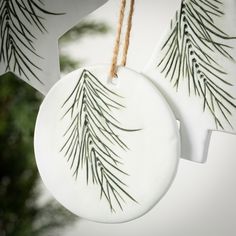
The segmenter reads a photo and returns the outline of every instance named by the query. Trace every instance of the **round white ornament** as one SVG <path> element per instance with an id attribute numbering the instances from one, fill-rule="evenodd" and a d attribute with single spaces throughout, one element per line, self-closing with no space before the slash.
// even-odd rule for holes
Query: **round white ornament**
<path id="1" fill-rule="evenodd" d="M 42 178 L 46 186 L 60 203 L 72 212 L 86 219 L 98 222 L 111 223 L 117 223 L 129 221 L 141 216 L 150 210 L 162 197 L 166 192 L 174 179 L 177 168 L 180 153 L 179 134 L 176 121 L 166 101 L 153 84 L 145 77 L 123 66 L 118 69 L 117 78 L 111 81 L 107 78 L 108 66 L 97 66 L 78 70 L 69 74 L 59 81 L 50 91 L 43 102 L 38 115 L 35 132 L 35 152 L 37 164 Z"/>

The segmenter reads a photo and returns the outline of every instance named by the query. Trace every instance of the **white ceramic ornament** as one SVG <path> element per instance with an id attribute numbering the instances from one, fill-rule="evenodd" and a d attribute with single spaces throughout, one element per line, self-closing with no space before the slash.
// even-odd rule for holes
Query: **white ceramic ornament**
<path id="1" fill-rule="evenodd" d="M 118 69 L 118 78 L 112 81 L 108 77 L 109 66 L 97 66 L 77 70 L 62 78 L 50 91 L 41 105 L 36 124 L 34 145 L 37 164 L 44 183 L 58 201 L 68 209 L 81 217 L 97 222 L 116 223 L 129 221 L 141 216 L 151 209 L 167 191 L 175 175 L 180 154 L 179 147 L 179 134 L 176 121 L 168 105 L 154 85 L 145 77 L 123 66 Z"/>
<path id="2" fill-rule="evenodd" d="M 223 2 L 210 0 L 203 1 L 187 0 L 182 0 L 181 6 L 171 23 L 171 27 L 160 49 L 159 45 L 145 69 L 143 73 L 151 78 L 157 85 L 162 93 L 166 97 L 181 125 L 182 157 L 197 162 L 206 162 L 209 143 L 211 134 L 214 130 L 231 133 L 235 133 L 236 121 L 236 104 L 235 100 L 236 94 L 236 66 L 232 59 L 235 53 L 231 47 L 236 44 L 235 39 L 228 35 L 236 35 L 236 30 L 232 31 L 232 26 L 235 19 L 230 13 L 233 2 L 228 6 L 222 4 L 230 1 Z"/>
<path id="3" fill-rule="evenodd" d="M 108 1 L 106 0 L 52 0 L 48 1 L 34 0 L 0 0 L 0 28 L 1 32 L 0 37 L 0 75 L 4 74 L 7 72 L 12 72 L 17 76 L 25 81 L 45 95 L 53 85 L 59 80 L 60 76 L 58 40 L 64 33 L 75 25 L 84 17 Z"/>

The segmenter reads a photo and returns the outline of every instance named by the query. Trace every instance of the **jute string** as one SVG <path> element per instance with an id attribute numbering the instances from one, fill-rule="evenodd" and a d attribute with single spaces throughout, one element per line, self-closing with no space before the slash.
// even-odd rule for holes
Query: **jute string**
<path id="1" fill-rule="evenodd" d="M 119 19 L 117 29 L 117 34 L 113 51 L 113 55 L 112 60 L 110 71 L 110 76 L 109 74 L 110 79 L 113 79 L 115 77 L 117 77 L 118 59 L 120 49 L 121 37 L 122 29 L 124 21 L 126 5 L 127 0 L 121 0 L 121 4 L 120 8 Z M 134 12 L 135 0 L 130 0 L 130 9 L 128 19 L 127 27 L 126 32 L 124 45 L 121 63 L 121 66 L 126 66 L 128 51 L 129 50 L 130 38 L 132 27 L 132 21 Z"/>

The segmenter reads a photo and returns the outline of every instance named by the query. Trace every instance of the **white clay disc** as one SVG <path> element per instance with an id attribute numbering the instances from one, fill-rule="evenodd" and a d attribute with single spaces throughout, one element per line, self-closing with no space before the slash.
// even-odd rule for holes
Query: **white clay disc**
<path id="1" fill-rule="evenodd" d="M 51 89 L 40 108 L 35 129 L 35 152 L 37 164 L 42 178 L 46 186 L 60 203 L 72 212 L 86 219 L 98 222 L 111 223 L 117 223 L 129 221 L 141 216 L 150 210 L 162 197 L 166 192 L 174 179 L 180 154 L 179 136 L 176 121 L 168 105 L 160 93 L 147 78 L 129 69 L 121 67 L 118 71 L 118 77 L 112 83 L 107 76 L 109 70 L 108 66 L 98 66 L 74 71 L 63 78 Z"/>

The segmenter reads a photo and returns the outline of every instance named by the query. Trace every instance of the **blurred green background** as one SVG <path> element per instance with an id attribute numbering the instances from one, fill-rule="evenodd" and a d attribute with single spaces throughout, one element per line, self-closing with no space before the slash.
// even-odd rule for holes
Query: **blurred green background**
<path id="1" fill-rule="evenodd" d="M 32 236 L 60 235 L 61 229 L 72 224 L 79 219 L 73 215 L 52 199 L 40 203 L 40 198 L 42 194 L 41 184 L 34 157 L 33 140 L 34 128 L 38 110 L 42 100 L 44 97 L 24 82 L 17 78 L 13 74 L 9 73 L 0 77 L 0 236 Z M 60 40 L 60 44 L 61 48 L 68 46 L 69 43 L 87 36 L 97 34 L 104 34 L 109 31 L 109 27 L 102 22 L 84 21 L 76 26 L 65 34 Z M 60 53 L 60 64 L 62 73 L 66 73 L 80 66 L 81 63 L 72 59 L 68 53 Z"/>

